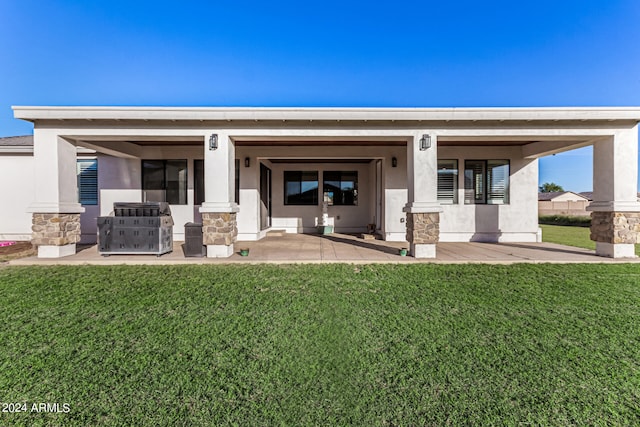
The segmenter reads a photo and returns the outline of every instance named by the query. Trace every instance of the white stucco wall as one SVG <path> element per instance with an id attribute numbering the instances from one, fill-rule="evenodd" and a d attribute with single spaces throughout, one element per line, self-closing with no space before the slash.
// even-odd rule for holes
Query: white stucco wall
<path id="1" fill-rule="evenodd" d="M 32 214 L 27 212 L 28 207 L 35 199 L 34 187 L 35 183 L 33 167 L 33 156 L 28 154 L 1 153 L 0 158 L 0 196 L 1 200 L 0 207 L 0 240 L 20 240 L 27 241 L 31 239 Z"/>
<path id="2" fill-rule="evenodd" d="M 104 155 L 98 155 L 98 176 L 99 194 L 100 216 L 105 216 L 110 215 L 113 211 L 113 202 L 139 202 L 142 200 L 141 185 L 141 163 L 140 159 L 123 158 Z"/>
<path id="3" fill-rule="evenodd" d="M 443 205 L 440 226 L 440 241 L 446 242 L 457 241 L 524 242 L 535 242 L 538 228 L 537 205 L 538 159 L 523 159 L 520 147 L 439 147 L 438 155 L 439 159 L 458 159 L 458 205 Z M 491 159 L 508 159 L 510 163 L 509 194 L 509 204 L 501 205 L 464 205 L 464 160 L 489 160 Z"/>

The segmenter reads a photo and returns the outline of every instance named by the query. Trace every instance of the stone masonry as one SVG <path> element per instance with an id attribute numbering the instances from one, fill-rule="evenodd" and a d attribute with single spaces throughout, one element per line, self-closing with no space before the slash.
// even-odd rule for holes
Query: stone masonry
<path id="1" fill-rule="evenodd" d="M 436 244 L 439 240 L 439 213 L 435 212 L 436 213 L 407 213 L 406 238 L 408 242 L 415 244 Z"/>
<path id="2" fill-rule="evenodd" d="M 48 213 L 33 213 L 32 218 L 32 237 L 31 244 L 38 246 L 62 246 L 79 242 L 81 234 L 80 221 L 80 214 Z"/>
<path id="3" fill-rule="evenodd" d="M 206 245 L 224 245 L 229 246 L 235 241 L 237 234 L 237 230 L 236 213 L 202 213 L 203 231 L 203 243 Z"/>
<path id="4" fill-rule="evenodd" d="M 592 241 L 614 244 L 631 244 L 640 243 L 640 212 L 591 212 L 591 232 L 590 237 Z"/>

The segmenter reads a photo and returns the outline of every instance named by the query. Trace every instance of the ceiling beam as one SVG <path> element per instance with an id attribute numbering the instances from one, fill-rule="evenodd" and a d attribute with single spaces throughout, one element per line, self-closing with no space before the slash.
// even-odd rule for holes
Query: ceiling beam
<path id="1" fill-rule="evenodd" d="M 533 159 L 555 154 L 591 145 L 596 141 L 593 139 L 587 139 L 589 140 L 575 141 L 540 141 L 527 144 L 522 146 L 522 154 L 524 158 Z"/>

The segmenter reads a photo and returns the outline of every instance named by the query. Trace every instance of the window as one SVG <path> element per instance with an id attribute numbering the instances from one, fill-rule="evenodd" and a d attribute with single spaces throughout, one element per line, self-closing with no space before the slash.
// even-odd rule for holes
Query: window
<path id="1" fill-rule="evenodd" d="M 329 205 L 357 205 L 358 193 L 358 180 L 357 171 L 350 171 L 346 172 L 340 171 L 325 171 L 323 174 L 323 192 L 325 199 Z"/>
<path id="2" fill-rule="evenodd" d="M 457 160 L 438 160 L 437 196 L 438 201 L 442 204 L 458 204 L 458 171 Z"/>
<path id="3" fill-rule="evenodd" d="M 284 205 L 318 205 L 318 171 L 284 171 Z"/>
<path id="4" fill-rule="evenodd" d="M 465 163 L 465 204 L 505 204 L 509 203 L 508 195 L 509 191 L 509 160 L 467 160 Z"/>
<path id="5" fill-rule="evenodd" d="M 78 201 L 83 205 L 98 205 L 98 190 L 97 159 L 88 160 L 90 159 L 77 159 L 77 177 Z"/>
<path id="6" fill-rule="evenodd" d="M 146 201 L 167 202 L 170 204 L 183 205 L 187 205 L 187 160 L 142 160 L 142 178 L 143 200 Z"/>

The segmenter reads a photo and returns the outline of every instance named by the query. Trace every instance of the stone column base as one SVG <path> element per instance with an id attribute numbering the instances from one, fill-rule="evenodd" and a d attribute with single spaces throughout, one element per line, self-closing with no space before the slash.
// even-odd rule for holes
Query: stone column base
<path id="1" fill-rule="evenodd" d="M 233 244 L 237 236 L 236 213 L 232 212 L 218 213 L 202 212 L 203 234 L 203 244 L 207 246 L 207 257 L 229 257 L 234 253 Z"/>
<path id="2" fill-rule="evenodd" d="M 207 251 L 207 258 L 224 258 L 232 256 L 234 252 L 234 245 L 233 244 L 229 245 L 206 245 Z"/>
<path id="3" fill-rule="evenodd" d="M 413 257 L 418 258 L 436 258 L 436 244 L 410 244 L 410 253 Z"/>
<path id="4" fill-rule="evenodd" d="M 602 256 L 614 258 L 624 258 L 635 257 L 635 250 L 634 245 L 640 242 L 640 212 L 623 212 L 601 211 L 595 211 L 591 213 L 592 220 L 591 223 L 591 230 L 590 239 L 596 242 L 596 254 Z"/>
<path id="5" fill-rule="evenodd" d="M 80 225 L 80 214 L 52 213 L 32 213 L 32 238 L 31 243 L 38 248 L 38 257 L 45 258 L 57 258 L 75 254 L 76 247 L 76 243 L 80 241 L 81 234 Z"/>
<path id="6" fill-rule="evenodd" d="M 602 242 L 596 242 L 596 255 L 604 257 L 615 258 L 636 258 L 635 251 L 635 244 L 614 244 Z"/>
<path id="7" fill-rule="evenodd" d="M 38 250 L 37 255 L 38 258 L 59 258 L 76 254 L 76 244 L 67 244 L 69 245 L 58 246 L 46 245 L 42 245 L 38 246 Z"/>
<path id="8" fill-rule="evenodd" d="M 439 240 L 439 212 L 429 212 L 427 213 L 407 213 L 407 225 L 406 238 L 410 245 L 410 249 L 411 255 L 417 258 L 435 258 L 436 254 L 436 244 Z"/>

